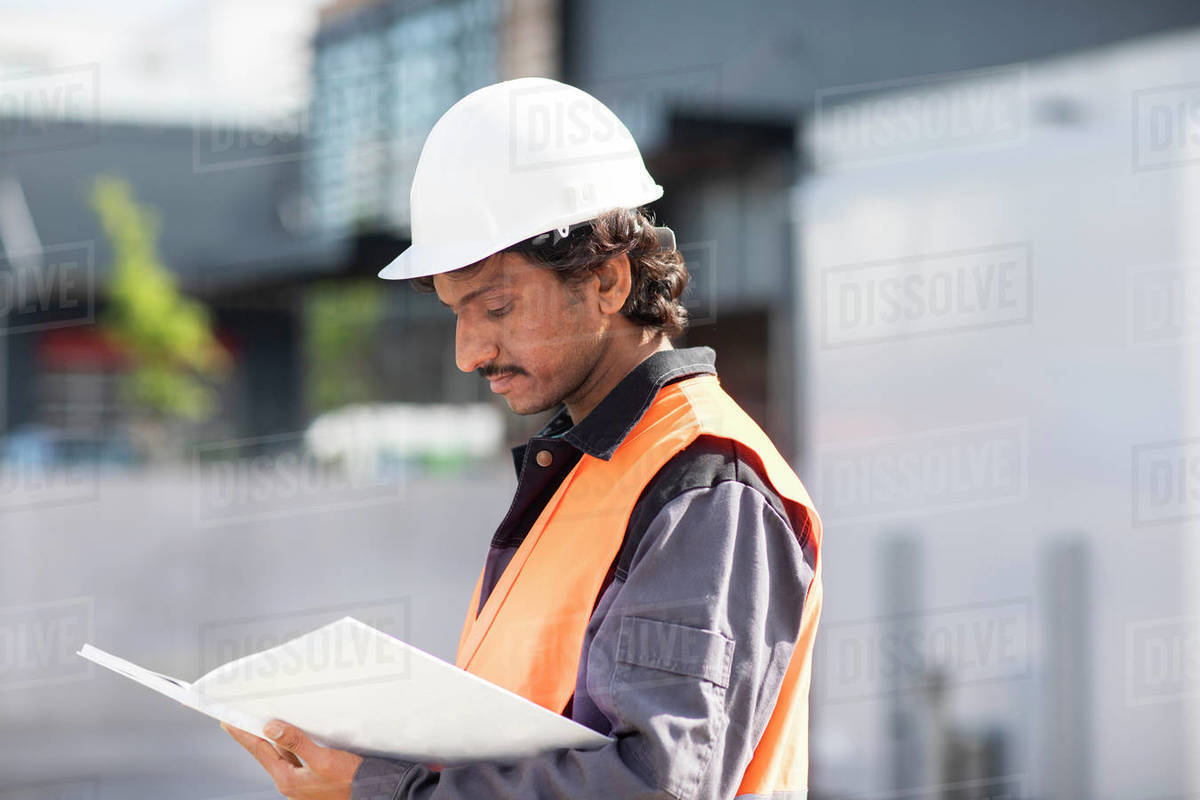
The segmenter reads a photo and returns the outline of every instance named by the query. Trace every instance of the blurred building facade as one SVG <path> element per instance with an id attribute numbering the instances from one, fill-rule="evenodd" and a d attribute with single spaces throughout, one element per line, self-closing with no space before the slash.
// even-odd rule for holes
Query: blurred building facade
<path id="1" fill-rule="evenodd" d="M 9 434 L 36 430 L 80 449 L 118 447 L 132 417 L 118 384 L 131 365 L 101 334 L 99 323 L 105 313 L 113 253 L 98 216 L 88 201 L 96 178 L 115 175 L 129 182 L 137 201 L 156 214 L 159 255 L 183 291 L 203 301 L 211 313 L 217 336 L 233 356 L 233 372 L 223 391 L 222 413 L 209 425 L 209 436 L 252 437 L 300 429 L 305 422 L 301 322 L 304 285 L 340 270 L 344 259 L 337 242 L 311 234 L 295 210 L 301 199 L 298 161 L 265 159 L 253 168 L 197 172 L 195 157 L 199 129 L 183 125 L 155 125 L 87 120 L 71 134 L 87 143 L 46 152 L 35 147 L 12 147 L 0 163 L 0 249 L 13 276 L 25 257 L 33 255 L 44 278 L 31 293 L 32 281 L 6 281 L 3 389 L 0 429 Z M 29 123 L 11 123 L 20 132 Z"/>
<path id="2" fill-rule="evenodd" d="M 1197 517 L 1186 474 L 1195 467 L 1197 336 L 1200 331 L 1195 235 L 1200 94 L 1200 31 L 1193 29 L 995 68 L 837 91 L 810 116 L 803 141 L 813 170 L 798 184 L 794 205 L 808 396 L 804 424 L 812 440 L 804 467 L 831 536 L 828 549 L 826 636 L 815 686 L 817 728 L 829 742 L 854 741 L 853 753 L 833 747 L 815 758 L 824 789 L 843 795 L 925 787 L 991 797 L 1163 797 L 1196 791 L 1197 681 L 1184 653 L 1194 639 Z M 988 734 L 979 773 L 955 773 L 970 761 L 946 755 L 963 730 Z M 894 546 L 897 527 L 910 529 L 903 553 Z M 862 580 L 869 564 L 886 579 Z"/>
<path id="3" fill-rule="evenodd" d="M 499 79 L 500 3 L 495 0 L 463 0 L 444 4 L 361 3 L 341 2 L 324 8 L 315 44 L 312 158 L 309 162 L 310 180 L 320 226 L 346 235 L 358 229 L 404 229 L 408 222 L 408 190 L 424 138 L 442 112 L 465 94 Z"/>

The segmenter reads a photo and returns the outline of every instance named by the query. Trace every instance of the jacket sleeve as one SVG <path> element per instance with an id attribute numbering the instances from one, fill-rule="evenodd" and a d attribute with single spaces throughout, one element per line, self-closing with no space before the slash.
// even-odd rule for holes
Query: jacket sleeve
<path id="1" fill-rule="evenodd" d="M 665 504 L 647 527 L 624 582 L 619 577 L 605 590 L 587 627 L 571 716 L 616 738 L 597 750 L 558 750 L 506 764 L 482 762 L 446 767 L 439 772 L 417 763 L 366 758 L 354 779 L 352 800 L 455 800 L 561 798 L 623 798 L 689 800 L 732 798 L 770 715 L 799 632 L 802 606 L 813 570 L 792 528 L 756 489 L 734 480 L 684 492 Z"/>

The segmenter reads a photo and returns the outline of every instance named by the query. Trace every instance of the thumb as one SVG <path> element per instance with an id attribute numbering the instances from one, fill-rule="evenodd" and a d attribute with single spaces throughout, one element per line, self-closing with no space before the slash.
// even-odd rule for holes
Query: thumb
<path id="1" fill-rule="evenodd" d="M 263 731 L 267 738 L 280 747 L 300 757 L 308 765 L 318 772 L 323 768 L 329 751 L 313 742 L 301 729 L 278 720 L 273 720 L 265 726 Z"/>

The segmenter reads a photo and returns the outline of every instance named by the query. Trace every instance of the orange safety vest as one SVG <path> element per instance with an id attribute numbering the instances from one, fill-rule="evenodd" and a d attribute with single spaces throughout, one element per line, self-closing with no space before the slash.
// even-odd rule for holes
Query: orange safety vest
<path id="1" fill-rule="evenodd" d="M 768 480 L 785 501 L 800 506 L 808 516 L 816 564 L 802 613 L 800 632 L 773 711 L 740 784 L 737 796 L 805 791 L 808 783 L 808 706 L 812 653 L 822 600 L 820 548 L 821 525 L 808 494 L 798 477 L 761 429 L 720 386 L 717 376 L 706 373 L 663 386 L 642 418 L 607 461 L 584 454 L 548 502 L 499 579 L 477 617 L 483 575 L 477 581 L 457 650 L 456 665 L 561 714 L 573 695 L 586 627 L 610 565 L 619 553 L 633 508 L 646 485 L 672 457 L 703 433 L 735 440 L 751 448 L 764 464 Z"/>

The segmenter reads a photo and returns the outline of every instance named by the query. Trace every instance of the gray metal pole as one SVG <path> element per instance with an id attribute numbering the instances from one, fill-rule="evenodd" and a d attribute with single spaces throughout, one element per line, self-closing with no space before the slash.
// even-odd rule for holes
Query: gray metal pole
<path id="1" fill-rule="evenodd" d="M 1044 639 L 1047 649 L 1045 698 L 1042 707 L 1045 713 L 1046 739 L 1052 751 L 1045 764 L 1044 786 L 1050 799 L 1065 800 L 1092 796 L 1090 781 L 1091 776 L 1092 686 L 1090 622 L 1091 592 L 1089 542 L 1084 535 L 1055 539 L 1042 553 L 1042 590 L 1044 599 Z"/>

